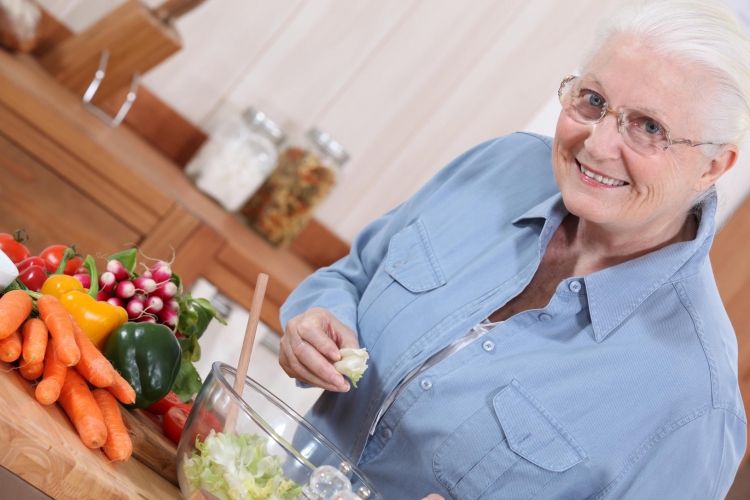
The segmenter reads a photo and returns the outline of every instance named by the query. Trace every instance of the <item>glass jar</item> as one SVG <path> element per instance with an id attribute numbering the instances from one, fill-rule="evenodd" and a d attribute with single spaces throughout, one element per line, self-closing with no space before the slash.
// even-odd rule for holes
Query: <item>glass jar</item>
<path id="1" fill-rule="evenodd" d="M 239 212 L 247 224 L 272 244 L 282 248 L 288 246 L 304 228 L 312 216 L 315 208 L 326 198 L 337 181 L 342 166 L 348 159 L 348 155 L 340 144 L 328 134 L 317 129 L 312 129 L 308 134 L 303 144 L 288 144 L 280 155 L 278 165 L 263 185 Z"/>
<path id="2" fill-rule="evenodd" d="M 186 168 L 186 174 L 192 178 L 199 189 L 214 199 L 230 212 L 236 212 L 261 186 L 278 162 L 278 146 L 283 141 L 285 136 L 281 129 L 261 111 L 250 108 L 240 115 L 230 115 L 224 118 L 206 143 Z"/>

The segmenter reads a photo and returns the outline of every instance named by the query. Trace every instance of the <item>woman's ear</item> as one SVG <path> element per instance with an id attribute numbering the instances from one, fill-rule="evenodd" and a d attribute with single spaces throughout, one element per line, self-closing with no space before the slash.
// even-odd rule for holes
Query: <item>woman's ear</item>
<path id="1" fill-rule="evenodd" d="M 724 146 L 720 154 L 711 160 L 707 170 L 703 173 L 694 189 L 697 191 L 703 191 L 712 185 L 716 183 L 717 180 L 734 166 L 738 158 L 739 151 L 737 145 L 729 144 Z"/>

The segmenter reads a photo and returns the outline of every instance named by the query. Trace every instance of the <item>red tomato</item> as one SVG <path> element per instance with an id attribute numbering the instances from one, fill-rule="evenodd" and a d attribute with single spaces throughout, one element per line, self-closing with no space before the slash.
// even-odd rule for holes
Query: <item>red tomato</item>
<path id="1" fill-rule="evenodd" d="M 39 257 L 30 257 L 25 259 L 19 263 L 15 264 L 19 272 L 22 272 L 32 266 L 38 266 L 46 269 L 46 261 Z"/>
<path id="2" fill-rule="evenodd" d="M 164 415 L 168 410 L 174 406 L 182 403 L 181 399 L 171 390 L 166 396 L 152 405 L 146 408 L 146 410 L 154 414 L 159 415 Z"/>
<path id="3" fill-rule="evenodd" d="M 12 235 L 5 233 L 0 233 L 0 249 L 9 257 L 11 261 L 17 264 L 30 257 L 30 252 L 23 243 L 26 241 L 25 231 L 19 230 Z"/>
<path id="4" fill-rule="evenodd" d="M 64 252 L 68 247 L 64 245 L 52 245 L 42 251 L 39 256 L 46 261 L 47 266 L 46 267 L 49 272 L 54 273 L 61 263 Z M 72 276 L 78 268 L 82 267 L 83 260 L 80 256 L 76 256 L 70 259 L 69 259 L 63 272 L 64 274 Z"/>
<path id="5" fill-rule="evenodd" d="M 176 444 L 179 444 L 184 428 L 186 422 L 189 414 L 192 409 L 192 405 L 186 404 L 178 404 L 169 409 L 163 418 L 162 427 L 165 435 Z"/>
<path id="6" fill-rule="evenodd" d="M 223 427 L 219 420 L 215 416 L 207 412 L 203 411 L 196 416 L 197 422 L 193 427 L 195 430 L 196 437 L 202 442 L 207 438 L 212 429 L 218 433 L 223 431 Z"/>
<path id="7" fill-rule="evenodd" d="M 35 292 L 39 292 L 41 290 L 42 286 L 48 277 L 46 270 L 44 267 L 34 265 L 29 267 L 19 274 L 19 278 L 26 287 Z"/>

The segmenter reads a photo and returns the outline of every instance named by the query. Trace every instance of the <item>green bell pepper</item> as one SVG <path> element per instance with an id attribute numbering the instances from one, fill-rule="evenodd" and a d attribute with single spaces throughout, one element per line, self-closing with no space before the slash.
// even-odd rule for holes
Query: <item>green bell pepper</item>
<path id="1" fill-rule="evenodd" d="M 149 323 L 136 323 L 128 322 L 114 330 L 108 337 L 104 351 L 105 356 L 135 390 L 136 402 L 132 405 L 125 405 L 130 408 L 145 408 L 166 396 L 174 384 L 179 372 L 181 363 L 181 347 L 173 332 L 165 325 Z"/>

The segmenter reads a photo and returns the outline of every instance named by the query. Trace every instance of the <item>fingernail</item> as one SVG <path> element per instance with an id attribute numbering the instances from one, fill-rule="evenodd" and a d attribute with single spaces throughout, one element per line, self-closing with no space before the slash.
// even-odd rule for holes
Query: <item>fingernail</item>
<path id="1" fill-rule="evenodd" d="M 329 355 L 329 358 L 333 360 L 335 362 L 340 360 L 341 359 L 340 352 L 337 350 L 332 350 Z"/>
<path id="2" fill-rule="evenodd" d="M 345 380 L 342 378 L 344 377 L 339 374 L 334 374 L 330 379 L 330 381 L 334 386 L 339 387 L 343 386 L 345 384 Z"/>

